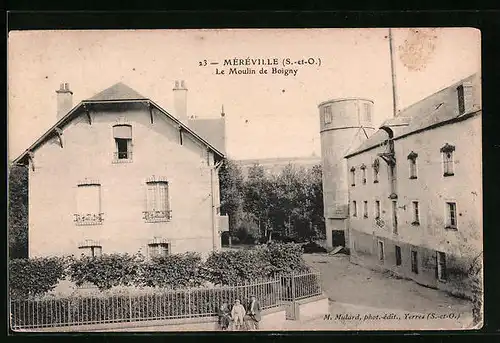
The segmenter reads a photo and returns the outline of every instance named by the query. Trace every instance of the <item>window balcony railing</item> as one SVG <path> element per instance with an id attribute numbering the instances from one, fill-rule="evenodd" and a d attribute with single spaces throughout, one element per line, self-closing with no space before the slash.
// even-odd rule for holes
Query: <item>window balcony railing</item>
<path id="1" fill-rule="evenodd" d="M 82 225 L 80 226 L 87 225 L 101 225 L 103 222 L 103 217 L 104 213 L 100 213 L 96 214 L 94 213 L 90 213 L 92 214 L 74 214 L 74 221 L 76 225 Z"/>
<path id="2" fill-rule="evenodd" d="M 171 218 L 171 211 L 169 210 L 165 210 L 161 211 L 157 210 L 153 210 L 149 211 L 144 211 L 143 214 L 144 214 L 143 218 L 146 222 L 150 223 L 159 222 L 165 222 L 170 220 Z"/>
<path id="3" fill-rule="evenodd" d="M 128 163 L 132 162 L 132 151 L 129 151 L 125 152 L 114 152 L 113 163 Z"/>

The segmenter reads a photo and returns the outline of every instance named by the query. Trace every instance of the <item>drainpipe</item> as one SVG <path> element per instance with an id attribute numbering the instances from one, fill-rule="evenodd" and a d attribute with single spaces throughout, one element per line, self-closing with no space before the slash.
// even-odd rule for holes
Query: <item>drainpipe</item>
<path id="1" fill-rule="evenodd" d="M 213 250 L 217 250 L 216 237 L 218 237 L 217 225 L 215 207 L 215 201 L 214 197 L 215 191 L 215 187 L 214 176 L 217 176 L 219 170 L 223 163 L 222 159 L 213 166 L 215 167 L 210 168 L 211 191 L 211 199 L 212 207 L 211 205 L 212 213 L 212 218 L 213 246 Z"/>

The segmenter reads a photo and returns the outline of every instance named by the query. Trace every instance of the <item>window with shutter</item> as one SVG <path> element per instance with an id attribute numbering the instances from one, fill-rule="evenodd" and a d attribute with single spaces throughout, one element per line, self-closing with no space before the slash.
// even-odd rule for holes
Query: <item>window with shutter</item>
<path id="1" fill-rule="evenodd" d="M 157 222 L 168 221 L 171 217 L 171 213 L 169 201 L 168 181 L 150 181 L 146 183 L 147 192 L 146 193 L 146 211 L 144 211 L 144 218 L 146 222 Z"/>
<path id="2" fill-rule="evenodd" d="M 103 220 L 103 214 L 101 210 L 101 185 L 97 183 L 83 183 L 78 185 L 77 190 L 77 212 L 74 220 L 77 225 L 95 225 L 102 224 Z"/>

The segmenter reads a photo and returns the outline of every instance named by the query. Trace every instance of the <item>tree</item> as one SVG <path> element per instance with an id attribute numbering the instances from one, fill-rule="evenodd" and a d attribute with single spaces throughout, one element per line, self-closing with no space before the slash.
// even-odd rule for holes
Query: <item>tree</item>
<path id="1" fill-rule="evenodd" d="M 221 213 L 229 216 L 229 243 L 231 246 L 231 237 L 235 236 L 241 221 L 243 214 L 243 193 L 244 183 L 242 173 L 240 168 L 234 161 L 226 160 L 222 166 L 219 173 L 220 181 L 221 211 Z"/>
<path id="2" fill-rule="evenodd" d="M 307 185 L 308 189 L 307 194 L 307 199 L 306 205 L 310 223 L 308 236 L 309 236 L 311 240 L 316 239 L 325 239 L 324 203 L 323 202 L 322 173 L 321 165 L 315 165 L 307 174 Z"/>
<path id="3" fill-rule="evenodd" d="M 321 167 L 316 165 L 311 169 L 307 169 L 289 164 L 283 170 L 276 178 L 275 186 L 278 208 L 273 211 L 271 220 L 276 226 L 280 226 L 284 228 L 284 235 L 291 236 L 304 240 L 312 240 L 322 238 L 324 231 L 323 206 L 322 180 Z"/>
<path id="4" fill-rule="evenodd" d="M 16 258 L 24 258 L 28 257 L 28 168 L 24 166 L 14 165 L 10 168 L 8 179 L 8 226 L 9 256 L 11 259 Z"/>
<path id="5" fill-rule="evenodd" d="M 250 167 L 248 172 L 248 176 L 244 184 L 244 198 L 243 210 L 244 212 L 253 214 L 256 218 L 259 229 L 262 229 L 262 224 L 267 222 L 268 218 L 268 208 L 270 203 L 270 199 L 266 194 L 268 191 L 268 181 L 263 167 L 259 165 L 255 165 Z"/>

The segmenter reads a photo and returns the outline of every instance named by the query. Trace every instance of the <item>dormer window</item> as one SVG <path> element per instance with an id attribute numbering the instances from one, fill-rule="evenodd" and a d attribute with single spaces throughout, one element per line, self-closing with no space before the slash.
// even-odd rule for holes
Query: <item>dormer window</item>
<path id="1" fill-rule="evenodd" d="M 332 117 L 331 106 L 324 106 L 323 109 L 324 124 L 326 125 L 331 123 L 332 121 Z"/>
<path id="2" fill-rule="evenodd" d="M 375 159 L 372 166 L 373 168 L 373 183 L 378 183 L 378 179 L 379 173 L 380 164 L 379 159 Z"/>
<path id="3" fill-rule="evenodd" d="M 465 113 L 465 106 L 464 91 L 464 87 L 465 86 L 461 85 L 457 87 L 457 96 L 458 100 L 459 114 L 461 114 Z"/>
<path id="4" fill-rule="evenodd" d="M 408 156 L 409 166 L 409 178 L 412 179 L 417 179 L 417 164 L 416 159 L 417 161 L 418 154 L 412 151 Z"/>
<path id="5" fill-rule="evenodd" d="M 447 177 L 448 176 L 453 176 L 454 174 L 454 155 L 455 147 L 447 143 L 439 150 L 442 154 L 443 166 L 443 176 Z"/>
<path id="6" fill-rule="evenodd" d="M 350 170 L 351 180 L 351 186 L 355 186 L 355 169 L 353 166 Z"/>
<path id="7" fill-rule="evenodd" d="M 114 163 L 125 162 L 130 162 L 132 159 L 132 127 L 129 125 L 123 124 L 113 126 L 113 134 L 115 142 L 116 149 L 114 155 Z"/>

